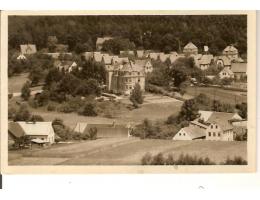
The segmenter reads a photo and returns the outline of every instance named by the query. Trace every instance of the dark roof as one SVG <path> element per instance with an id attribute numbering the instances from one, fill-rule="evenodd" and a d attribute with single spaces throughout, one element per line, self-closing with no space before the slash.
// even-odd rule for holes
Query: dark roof
<path id="1" fill-rule="evenodd" d="M 14 137 L 18 138 L 24 135 L 25 135 L 25 133 L 21 126 L 17 123 L 15 122 L 10 122 L 8 125 L 8 129 L 9 133 L 13 135 Z"/>

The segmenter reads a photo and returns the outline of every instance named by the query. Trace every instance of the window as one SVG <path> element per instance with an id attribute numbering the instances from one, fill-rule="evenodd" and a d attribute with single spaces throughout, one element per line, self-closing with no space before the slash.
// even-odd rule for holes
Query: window
<path id="1" fill-rule="evenodd" d="M 217 136 L 216 135 L 214 131 L 213 133 L 213 137 Z"/>
<path id="2" fill-rule="evenodd" d="M 211 125 L 211 129 L 213 129 L 213 125 Z"/>
<path id="3" fill-rule="evenodd" d="M 217 124 L 216 126 L 215 124 L 215 128 L 218 128 Z"/>
<path id="4" fill-rule="evenodd" d="M 179 133 L 179 136 L 181 136 L 181 133 Z"/>
<path id="5" fill-rule="evenodd" d="M 183 136 L 185 136 L 185 133 L 183 133 Z"/>
<path id="6" fill-rule="evenodd" d="M 132 86 L 129 86 L 129 89 L 132 89 Z"/>
<path id="7" fill-rule="evenodd" d="M 140 72 L 138 72 L 138 75 L 140 75 Z"/>
<path id="8" fill-rule="evenodd" d="M 140 79 L 138 79 L 138 82 L 140 82 Z"/>
<path id="9" fill-rule="evenodd" d="M 209 137 L 211 136 L 211 132 L 208 133 Z"/>
<path id="10" fill-rule="evenodd" d="M 220 137 L 220 133 L 218 133 L 219 138 Z"/>

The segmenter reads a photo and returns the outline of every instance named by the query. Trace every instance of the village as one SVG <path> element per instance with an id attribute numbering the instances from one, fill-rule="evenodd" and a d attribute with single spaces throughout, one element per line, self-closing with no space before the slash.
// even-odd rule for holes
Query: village
<path id="1" fill-rule="evenodd" d="M 198 155 L 209 156 L 215 162 L 219 163 L 228 157 L 240 156 L 246 161 L 246 150 L 236 156 L 236 150 L 231 150 L 232 145 L 237 148 L 246 147 L 247 130 L 247 57 L 240 57 L 239 50 L 233 44 L 227 45 L 219 55 L 210 54 L 210 48 L 205 44 L 201 50 L 191 40 L 177 51 L 159 52 L 154 50 L 136 49 L 131 48 L 126 50 L 117 49 L 117 53 L 110 50 L 116 43 L 117 38 L 110 36 L 96 38 L 95 50 L 78 53 L 70 52 L 67 44 L 60 44 L 57 36 L 48 36 L 48 48 L 39 50 L 35 44 L 21 44 L 19 51 L 12 55 L 13 62 L 23 65 L 41 60 L 48 64 L 39 70 L 27 72 L 23 84 L 18 81 L 20 75 L 12 75 L 9 79 L 9 124 L 8 128 L 9 162 L 14 165 L 20 162 L 25 164 L 35 164 L 30 158 L 51 157 L 53 161 L 47 160 L 42 163 L 49 162 L 55 164 L 118 164 L 115 160 L 110 162 L 104 159 L 104 155 L 112 156 L 123 147 L 122 152 L 136 147 L 136 156 L 125 153 L 125 158 L 115 156 L 120 164 L 138 164 L 146 152 L 165 152 L 191 153 L 191 145 L 207 146 L 207 152 L 203 154 L 198 150 Z M 223 152 L 227 150 L 224 155 L 217 158 L 211 157 L 216 151 L 215 146 L 225 146 L 217 151 Z M 64 159 L 76 152 L 82 151 L 77 158 Z M 85 76 L 93 77 L 93 80 L 84 80 Z M 171 145 L 181 145 L 179 150 Z M 48 150 L 52 156 L 46 156 Z M 130 44 L 130 39 L 123 39 Z M 146 143 L 142 150 L 142 142 Z M 165 144 L 158 144 L 163 140 Z M 83 152 L 86 147 L 89 151 Z M 101 154 L 102 159 L 96 154 Z M 114 149 L 113 153 L 108 153 Z"/>

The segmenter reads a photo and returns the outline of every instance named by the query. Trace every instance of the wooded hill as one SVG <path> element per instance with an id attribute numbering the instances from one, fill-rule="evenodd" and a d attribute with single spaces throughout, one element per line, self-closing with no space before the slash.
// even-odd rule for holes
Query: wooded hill
<path id="1" fill-rule="evenodd" d="M 150 49 L 168 52 L 169 51 L 178 51 L 184 47 L 190 40 L 202 51 L 204 45 L 208 45 L 211 53 L 216 55 L 221 53 L 224 48 L 229 44 L 233 44 L 238 48 L 240 53 L 243 54 L 247 52 L 247 19 L 246 15 L 222 15 L 190 16 L 186 15 L 180 16 L 144 16 L 137 15 L 133 16 L 9 16 L 9 35 L 8 40 L 10 49 L 19 49 L 19 45 L 25 43 L 31 43 L 36 44 L 38 50 L 47 46 L 47 38 L 54 35 L 58 38 L 59 43 L 68 44 L 70 51 L 90 51 L 95 49 L 95 42 L 97 37 L 108 36 L 128 38 L 135 44 L 136 49 Z M 84 44 L 84 48 L 82 50 L 82 44 Z"/>

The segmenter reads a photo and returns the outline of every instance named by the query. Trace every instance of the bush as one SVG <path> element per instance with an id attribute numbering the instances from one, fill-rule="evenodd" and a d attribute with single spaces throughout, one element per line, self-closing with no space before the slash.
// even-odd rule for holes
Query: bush
<path id="1" fill-rule="evenodd" d="M 31 119 L 30 120 L 30 121 L 37 122 L 43 122 L 44 120 L 42 116 L 38 115 L 32 115 Z"/>
<path id="2" fill-rule="evenodd" d="M 93 140 L 97 139 L 97 128 L 95 127 L 91 128 L 90 128 L 88 132 L 89 133 L 89 137 L 92 141 Z"/>
<path id="3" fill-rule="evenodd" d="M 147 153 L 142 157 L 141 161 L 142 165 L 151 165 L 152 163 L 152 158 L 153 160 L 151 153 L 147 152 L 149 153 Z"/>
<path id="4" fill-rule="evenodd" d="M 247 165 L 247 161 L 243 159 L 243 158 L 239 156 L 236 156 L 232 159 L 231 160 L 228 156 L 227 158 L 223 164 L 226 165 Z"/>
<path id="5" fill-rule="evenodd" d="M 14 121 L 26 121 L 30 120 L 31 114 L 28 109 L 27 105 L 23 104 L 22 104 L 19 109 L 16 113 L 14 117 Z"/>
<path id="6" fill-rule="evenodd" d="M 95 109 L 95 105 L 91 103 L 87 103 L 87 105 L 86 103 L 82 111 L 79 111 L 79 114 L 86 116 L 97 116 L 97 113 Z"/>
<path id="7" fill-rule="evenodd" d="M 56 110 L 56 106 L 53 104 L 48 104 L 47 109 L 49 111 L 55 111 Z"/>
<path id="8" fill-rule="evenodd" d="M 144 96 L 143 98 L 142 93 L 140 85 L 137 83 L 136 83 L 134 88 L 131 93 L 130 97 L 130 101 L 133 103 L 134 107 L 135 107 L 139 106 L 136 104 L 142 104 L 143 102 L 143 100 Z"/>
<path id="9" fill-rule="evenodd" d="M 157 155 L 153 156 L 149 153 L 147 153 L 142 157 L 141 161 L 142 165 L 214 165 L 217 163 L 212 162 L 208 157 L 204 158 L 199 158 L 196 156 L 191 156 L 187 154 L 186 155 L 182 154 L 176 159 L 175 160 L 172 154 L 168 154 L 167 158 L 166 156 L 165 158 L 162 153 L 158 153 Z"/>
<path id="10" fill-rule="evenodd" d="M 28 80 L 23 86 L 21 90 L 21 97 L 26 101 L 29 99 L 31 91 L 30 88 L 30 83 Z"/>

